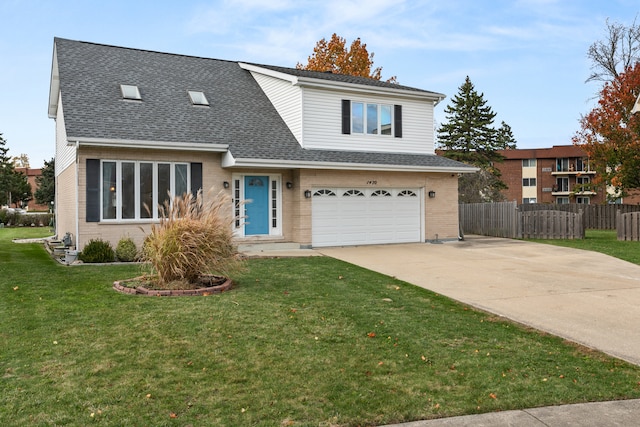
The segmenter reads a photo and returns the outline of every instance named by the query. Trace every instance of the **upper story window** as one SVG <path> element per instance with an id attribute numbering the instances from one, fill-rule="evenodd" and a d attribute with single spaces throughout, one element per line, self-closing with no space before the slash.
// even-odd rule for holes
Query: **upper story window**
<path id="1" fill-rule="evenodd" d="M 536 165 L 536 159 L 523 159 L 522 162 L 522 167 L 535 167 Z"/>
<path id="2" fill-rule="evenodd" d="M 209 106 L 209 103 L 205 95 L 202 91 L 193 91 L 189 90 L 188 93 L 192 104 L 194 105 Z"/>
<path id="3" fill-rule="evenodd" d="M 402 105 L 393 105 L 363 102 L 358 101 L 342 100 L 342 134 L 349 134 L 374 135 L 385 135 L 389 136 L 402 137 Z"/>
<path id="4" fill-rule="evenodd" d="M 536 178 L 523 178 L 523 186 L 527 187 L 528 186 L 536 186 Z"/>
<path id="5" fill-rule="evenodd" d="M 120 86 L 123 99 L 134 100 L 142 100 L 141 95 L 139 89 L 136 85 L 129 85 L 121 84 Z"/>
<path id="6" fill-rule="evenodd" d="M 560 158 L 556 159 L 556 171 L 559 172 L 568 172 L 570 169 L 570 163 L 569 158 Z"/>
<path id="7" fill-rule="evenodd" d="M 576 170 L 582 172 L 588 172 L 589 170 L 589 164 L 588 159 L 584 158 L 578 158 L 576 161 Z"/>

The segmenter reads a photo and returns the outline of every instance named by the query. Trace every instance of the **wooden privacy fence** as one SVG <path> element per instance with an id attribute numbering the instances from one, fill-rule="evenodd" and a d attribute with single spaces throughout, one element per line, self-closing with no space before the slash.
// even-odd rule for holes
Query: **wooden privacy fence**
<path id="1" fill-rule="evenodd" d="M 509 238 L 513 238 L 517 237 L 518 222 L 517 205 L 515 202 L 500 202 L 496 203 L 485 203 L 459 204 L 459 215 L 460 225 L 463 233 Z"/>
<path id="2" fill-rule="evenodd" d="M 462 232 L 468 234 L 476 234 L 496 237 L 513 238 L 569 239 L 579 239 L 584 238 L 584 232 L 583 211 L 569 212 L 546 210 L 534 210 L 522 212 L 515 202 L 500 202 L 496 203 L 459 204 L 459 216 Z"/>
<path id="3" fill-rule="evenodd" d="M 584 239 L 585 231 L 583 224 L 583 214 L 581 210 L 576 213 L 560 211 L 544 210 L 537 211 L 519 212 L 520 219 L 519 232 L 518 238 L 547 239 Z"/>
<path id="4" fill-rule="evenodd" d="M 617 227 L 617 239 L 624 241 L 640 241 L 640 212 L 622 213 L 618 211 L 617 218 L 618 216 Z"/>
<path id="5" fill-rule="evenodd" d="M 618 212 L 623 213 L 640 212 L 640 206 L 636 205 L 613 204 L 605 205 L 566 204 L 523 204 L 518 207 L 521 212 L 545 210 L 562 211 L 567 212 L 578 213 L 579 209 L 583 211 L 583 215 L 584 227 L 588 229 L 603 229 L 616 230 L 617 216 Z"/>

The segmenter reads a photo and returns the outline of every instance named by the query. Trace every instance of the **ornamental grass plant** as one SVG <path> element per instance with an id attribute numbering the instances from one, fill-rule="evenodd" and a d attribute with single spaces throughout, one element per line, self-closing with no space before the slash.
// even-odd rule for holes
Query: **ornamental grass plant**
<path id="1" fill-rule="evenodd" d="M 147 262 L 157 279 L 157 286 L 161 287 L 171 285 L 175 290 L 175 283 L 183 283 L 187 286 L 198 282 L 201 277 L 208 275 L 219 275 L 227 277 L 233 273 L 241 270 L 242 264 L 233 241 L 233 229 L 234 221 L 230 196 L 223 191 L 213 195 L 211 191 L 205 196 L 201 189 L 195 196 L 189 192 L 180 197 L 175 197 L 161 207 L 161 218 L 159 224 L 152 225 L 150 233 L 146 237 L 141 252 L 141 260 Z"/>

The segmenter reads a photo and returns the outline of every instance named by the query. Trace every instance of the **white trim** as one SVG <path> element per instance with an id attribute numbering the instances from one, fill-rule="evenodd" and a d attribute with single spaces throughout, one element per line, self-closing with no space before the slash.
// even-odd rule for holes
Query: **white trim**
<path id="1" fill-rule="evenodd" d="M 196 151 L 219 152 L 225 152 L 229 149 L 229 144 L 190 143 L 169 141 L 122 140 L 118 140 L 101 138 L 87 138 L 67 137 L 67 145 L 88 146 L 106 147 L 127 148 L 139 148 L 165 150 L 183 150 Z"/>
<path id="2" fill-rule="evenodd" d="M 304 87 L 314 87 L 327 89 L 340 90 L 347 89 L 351 91 L 366 93 L 374 93 L 401 96 L 413 98 L 428 99 L 434 101 L 435 106 L 447 96 L 441 93 L 416 91 L 409 90 L 398 87 L 398 88 L 374 86 L 319 79 L 308 77 L 296 76 L 282 72 L 250 64 L 239 62 L 238 65 L 242 68 L 249 71 L 255 72 L 288 81 L 293 85 Z"/>
<path id="3" fill-rule="evenodd" d="M 223 158 L 222 167 L 243 167 L 266 168 L 288 168 L 311 169 L 359 170 L 391 171 L 408 172 L 431 172 L 454 173 L 474 173 L 480 169 L 473 167 L 448 167 L 426 166 L 404 165 L 384 165 L 378 164 L 356 163 L 320 162 L 285 160 L 255 159 L 236 159 L 227 153 Z"/>
<path id="4" fill-rule="evenodd" d="M 236 228 L 234 224 L 235 236 L 243 238 L 245 237 L 258 238 L 261 236 L 276 237 L 282 236 L 283 216 L 283 202 L 282 204 L 283 193 L 282 174 L 270 174 L 245 172 L 243 173 L 236 173 L 232 174 L 232 184 L 231 188 L 233 197 L 234 205 L 236 201 L 235 196 L 236 190 L 239 190 L 239 196 L 240 202 L 244 202 L 246 199 L 244 191 L 246 176 L 263 176 L 268 178 L 268 219 L 269 231 L 268 235 L 246 235 L 244 221 L 245 217 L 244 208 L 240 215 L 240 226 Z M 277 182 L 277 204 L 276 209 L 277 215 L 275 228 L 273 226 L 271 186 L 273 180 Z M 240 187 L 236 189 L 236 180 L 240 181 Z"/>

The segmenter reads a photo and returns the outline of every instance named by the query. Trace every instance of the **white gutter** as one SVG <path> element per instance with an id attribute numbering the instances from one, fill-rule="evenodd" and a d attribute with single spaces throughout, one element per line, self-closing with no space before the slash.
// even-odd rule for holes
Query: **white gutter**
<path id="1" fill-rule="evenodd" d="M 118 140 L 98 138 L 85 138 L 67 137 L 67 145 L 76 145 L 76 147 L 86 146 L 124 148 L 135 148 L 169 150 L 183 150 L 194 151 L 217 152 L 227 152 L 229 144 L 190 143 L 169 141 L 154 141 L 132 140 Z"/>
<path id="2" fill-rule="evenodd" d="M 403 165 L 384 165 L 378 164 L 356 163 L 320 162 L 284 160 L 248 159 L 236 159 L 228 153 L 223 158 L 222 167 L 274 168 L 305 169 L 357 170 L 382 171 L 423 172 L 456 173 L 474 173 L 480 169 L 473 167 L 449 167 L 427 166 Z"/>

